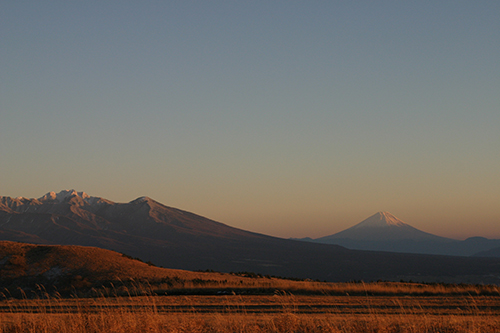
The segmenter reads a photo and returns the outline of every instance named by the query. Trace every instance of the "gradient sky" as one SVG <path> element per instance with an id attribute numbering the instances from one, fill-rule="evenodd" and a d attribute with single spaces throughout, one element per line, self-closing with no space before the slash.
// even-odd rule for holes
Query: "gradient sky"
<path id="1" fill-rule="evenodd" d="M 235 227 L 281 237 L 320 237 L 341 231 L 380 211 L 389 211 L 407 223 L 427 232 L 462 239 L 471 236 L 500 237 L 500 1 L 48 1 L 16 1 L 0 3 L 0 196 L 39 197 L 50 191 L 73 189 L 125 203 L 145 194 L 164 204 L 196 213 Z"/>

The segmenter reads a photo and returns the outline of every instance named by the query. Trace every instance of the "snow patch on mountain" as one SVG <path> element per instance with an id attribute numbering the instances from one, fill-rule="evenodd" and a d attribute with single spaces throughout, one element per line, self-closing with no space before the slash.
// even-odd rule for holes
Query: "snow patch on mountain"
<path id="1" fill-rule="evenodd" d="M 89 196 L 87 193 L 83 192 L 79 192 L 73 189 L 69 190 L 63 190 L 58 193 L 52 191 L 37 199 L 40 201 L 50 201 L 63 202 L 70 199 L 74 197 L 78 197 L 86 201 L 87 203 L 92 204 L 98 201 L 99 201 L 100 198 L 94 197 Z"/>
<path id="2" fill-rule="evenodd" d="M 143 197 L 140 197 L 129 202 L 132 203 L 137 203 L 148 202 L 155 201 L 153 200 L 149 197 L 145 196 L 141 196 Z"/>
<path id="3" fill-rule="evenodd" d="M 408 225 L 390 213 L 388 212 L 378 212 L 354 226 L 351 228 L 358 229 L 356 228 L 376 227 L 376 228 L 396 226 L 397 227 L 402 227 Z"/>

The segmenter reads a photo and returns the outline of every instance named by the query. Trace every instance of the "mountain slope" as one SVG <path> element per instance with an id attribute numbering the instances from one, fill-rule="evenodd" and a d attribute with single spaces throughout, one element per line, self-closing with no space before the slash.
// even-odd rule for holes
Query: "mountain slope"
<path id="1" fill-rule="evenodd" d="M 495 247 L 487 250 L 481 251 L 477 253 L 474 254 L 474 257 L 500 257 L 500 245 L 499 247 Z"/>
<path id="2" fill-rule="evenodd" d="M 5 240 L 21 241 L 34 240 L 38 243 L 94 246 L 117 251 L 170 268 L 193 270 L 211 269 L 224 272 L 250 271 L 263 274 L 334 281 L 363 280 L 400 280 L 420 274 L 422 280 L 457 282 L 492 283 L 500 273 L 500 259 L 488 259 L 455 258 L 375 252 L 353 251 L 336 245 L 320 244 L 281 239 L 237 229 L 192 213 L 165 206 L 147 197 L 142 197 L 127 203 L 115 203 L 102 198 L 88 196 L 85 192 L 62 191 L 58 193 L 50 193 L 38 199 L 0 197 L 0 237 Z"/>

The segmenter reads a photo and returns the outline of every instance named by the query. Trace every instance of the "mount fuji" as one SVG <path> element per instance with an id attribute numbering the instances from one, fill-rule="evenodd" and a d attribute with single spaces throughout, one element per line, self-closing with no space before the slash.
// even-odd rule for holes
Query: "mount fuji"
<path id="1" fill-rule="evenodd" d="M 363 241 L 399 241 L 403 240 L 424 241 L 433 241 L 447 243 L 455 240 L 438 236 L 422 231 L 407 224 L 388 212 L 378 212 L 352 227 L 335 234 L 317 239 L 320 242 L 328 242 L 333 239 L 347 239 Z"/>
<path id="2" fill-rule="evenodd" d="M 420 230 L 404 222 L 388 212 L 378 212 L 359 223 L 349 228 L 334 234 L 314 239 L 301 239 L 319 243 L 340 245 L 350 249 L 410 253 L 437 254 L 446 255 L 469 256 L 500 246 L 500 240 L 492 240 L 480 237 L 472 237 L 462 241 L 435 235 Z"/>

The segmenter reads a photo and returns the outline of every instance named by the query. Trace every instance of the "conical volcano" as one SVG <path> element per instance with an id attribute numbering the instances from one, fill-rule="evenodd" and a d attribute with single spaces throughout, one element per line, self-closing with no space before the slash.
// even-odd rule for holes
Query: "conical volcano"
<path id="1" fill-rule="evenodd" d="M 365 241 L 399 241 L 403 240 L 422 241 L 452 241 L 452 240 L 422 231 L 407 224 L 390 213 L 388 212 L 378 212 L 359 223 L 349 228 L 335 234 L 316 239 L 317 241 L 327 243 L 331 240 L 336 239 L 347 239 Z"/>
<path id="2" fill-rule="evenodd" d="M 420 230 L 404 222 L 395 216 L 388 212 L 378 212 L 359 223 L 349 228 L 337 233 L 327 236 L 315 239 L 301 239 L 311 242 L 340 245 L 350 249 L 359 250 L 382 251 L 444 255 L 467 256 L 473 255 L 499 246 L 500 240 L 472 237 L 463 241 L 434 235 Z"/>

